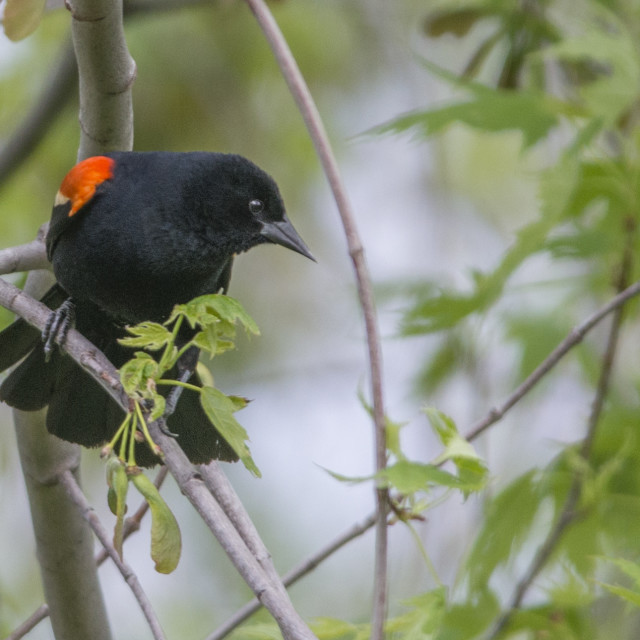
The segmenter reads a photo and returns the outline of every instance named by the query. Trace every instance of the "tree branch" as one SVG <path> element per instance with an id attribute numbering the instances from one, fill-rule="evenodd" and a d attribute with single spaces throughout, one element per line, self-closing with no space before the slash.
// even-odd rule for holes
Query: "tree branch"
<path id="1" fill-rule="evenodd" d="M 181 488 L 217 538 L 244 579 L 278 622 L 285 637 L 292 640 L 309 639 L 314 637 L 296 612 L 279 580 L 267 574 L 219 505 L 198 476 L 182 450 L 174 440 L 165 436 L 155 424 L 150 426 L 154 438 L 161 446 L 165 454 L 165 462 Z M 75 330 L 69 330 L 65 344 L 65 351 L 81 365 L 127 410 L 130 402 L 119 384 L 117 371 L 100 351 Z M 12 285 L 0 280 L 0 303 L 16 313 L 41 330 L 49 314 L 47 307 L 34 300 Z M 231 502 L 227 508 L 242 514 L 242 505 L 233 506 Z M 260 560 L 264 562 L 265 558 L 261 553 Z M 228 499 L 232 500 L 233 496 L 229 494 Z"/>
<path id="2" fill-rule="evenodd" d="M 380 472 L 387 464 L 387 455 L 382 366 L 382 355 L 372 288 L 364 251 L 353 213 L 326 130 L 310 92 L 286 41 L 264 0 L 246 0 L 270 45 L 285 80 L 303 118 L 332 191 L 339 212 L 355 274 L 360 304 L 363 313 L 367 340 L 375 435 L 375 471 Z M 374 597 L 372 621 L 372 640 L 382 640 L 384 633 L 384 622 L 386 615 L 387 583 L 387 528 L 388 492 L 386 488 L 378 487 L 376 493 L 378 516 L 376 527 L 376 543 L 374 581 Z"/>
<path id="3" fill-rule="evenodd" d="M 0 250 L 0 275 L 42 269 L 51 270 L 51 265 L 47 259 L 44 239 L 48 225 L 41 226 L 36 239 L 28 243 L 21 245 Z"/>
<path id="4" fill-rule="evenodd" d="M 93 539 L 90 530 L 67 495 L 55 480 L 59 474 L 71 473 L 77 464 L 80 448 L 48 435 L 44 423 L 44 412 L 24 413 L 15 411 L 14 415 L 20 455 L 31 505 L 32 518 L 45 594 L 55 636 L 67 640 L 110 639 L 108 619 L 100 591 L 93 554 Z M 122 26 L 122 2 L 111 0 L 69 0 L 69 7 L 73 13 L 72 36 L 80 75 L 81 135 L 80 158 L 112 148 L 130 149 L 133 130 L 130 87 L 132 62 L 126 51 Z M 50 311 L 14 288 L 9 290 L 10 308 L 41 329 Z M 76 332 L 70 332 L 66 348 L 86 368 L 94 373 L 114 370 L 100 366 L 96 349 Z M 99 379 L 111 394 L 122 400 L 117 376 L 107 373 Z M 43 476 L 41 466 L 33 461 L 41 458 L 49 461 L 50 476 Z M 44 272 L 31 272 L 27 286 L 36 276 Z M 0 286 L 5 294 L 10 285 L 3 282 Z"/>
<path id="5" fill-rule="evenodd" d="M 165 435 L 156 421 L 148 426 L 155 443 L 159 444 L 165 454 L 164 461 L 183 492 L 190 501 L 221 545 L 229 558 L 260 601 L 269 611 L 277 623 L 285 640 L 310 640 L 316 638 L 295 610 L 281 582 L 265 572 L 260 563 L 253 554 L 223 509 L 218 503 L 175 440 Z"/>
<path id="6" fill-rule="evenodd" d="M 48 434 L 44 422 L 44 411 L 27 413 L 14 411 L 16 438 L 29 501 L 45 598 L 49 608 L 51 623 L 55 636 L 67 640 L 84 640 L 88 637 L 104 640 L 110 640 L 110 630 L 93 558 L 93 538 L 90 531 L 57 481 L 57 475 L 63 472 L 77 473 L 80 456 L 80 448 Z M 9 294 L 11 301 L 9 308 L 21 312 L 32 306 L 28 313 L 38 315 L 42 325 L 49 313 L 48 309 L 14 287 L 0 280 L 3 296 Z M 51 274 L 41 271 L 32 271 L 27 281 L 27 288 L 42 290 L 42 284 L 46 289 L 51 283 Z"/>
<path id="7" fill-rule="evenodd" d="M 630 299 L 640 294 L 640 280 L 622 291 L 571 331 L 568 335 L 536 369 L 498 406 L 491 409 L 487 416 L 475 424 L 465 436 L 468 441 L 472 441 L 482 434 L 488 428 L 503 418 L 505 414 L 527 394 L 549 371 L 555 367 L 566 354 L 583 340 L 585 336 L 607 316 L 622 306 Z"/>
<path id="8" fill-rule="evenodd" d="M 132 569 L 120 557 L 111 540 L 110 536 L 89 504 L 75 478 L 68 470 L 59 475 L 59 480 L 69 497 L 80 511 L 83 517 L 88 523 L 93 531 L 131 589 L 148 623 L 153 636 L 157 640 L 164 640 L 165 636 L 151 604 Z"/>
<path id="9" fill-rule="evenodd" d="M 489 638 L 491 640 L 498 638 L 503 630 L 507 627 L 517 609 L 521 607 L 523 599 L 555 550 L 565 532 L 581 514 L 578 508 L 585 480 L 584 471 L 576 470 L 568 493 L 558 519 L 537 551 L 531 564 L 524 576 L 516 586 L 508 608 L 498 620 Z M 587 463 L 591 455 L 593 442 L 608 392 L 616 353 L 618 347 L 620 330 L 622 323 L 624 308 L 623 302 L 614 310 L 595 395 L 588 421 L 587 430 L 580 449 L 580 456 Z M 634 234 L 629 234 L 618 278 L 617 289 L 620 293 L 616 298 L 620 297 L 624 291 L 631 269 Z"/>
<path id="10" fill-rule="evenodd" d="M 299 564 L 282 577 L 283 584 L 288 587 L 312 571 L 335 552 L 373 527 L 377 521 L 377 513 L 373 513 L 362 522 L 355 525 L 324 547 Z M 240 609 L 205 640 L 221 640 L 230 633 L 262 607 L 258 599 L 253 599 Z"/>
<path id="11" fill-rule="evenodd" d="M 22 638 L 38 624 L 49 616 L 49 605 L 43 604 L 5 639 L 8 640 L 19 640 Z M 149 503 L 143 500 L 140 506 L 133 515 L 126 518 L 124 523 L 123 534 L 123 540 L 125 540 L 140 528 L 140 524 L 149 509 Z M 153 484 L 159 489 L 163 483 L 169 470 L 164 466 L 159 469 Z M 95 557 L 96 566 L 100 566 L 109 556 L 108 551 L 103 547 Z"/>
<path id="12" fill-rule="evenodd" d="M 124 35 L 122 5 L 122 0 L 67 0 L 67 5 L 72 15 L 72 36 L 78 64 L 80 108 L 79 118 L 81 137 L 78 158 L 82 159 L 111 150 L 131 150 L 133 143 L 133 117 L 131 89 L 136 75 L 135 64 L 128 51 Z"/>

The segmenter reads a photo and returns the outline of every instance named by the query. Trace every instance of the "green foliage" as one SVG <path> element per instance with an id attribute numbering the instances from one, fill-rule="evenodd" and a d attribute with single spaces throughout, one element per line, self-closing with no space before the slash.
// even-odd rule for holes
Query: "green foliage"
<path id="1" fill-rule="evenodd" d="M 251 473 L 259 477 L 260 472 L 252 459 L 246 442 L 249 436 L 232 414 L 246 406 L 247 401 L 239 397 L 227 396 L 211 386 L 200 387 L 162 377 L 173 368 L 182 354 L 192 347 L 197 347 L 211 358 L 234 347 L 238 325 L 248 334 L 258 335 L 259 331 L 254 321 L 236 300 L 220 293 L 199 297 L 185 304 L 177 305 L 164 325 L 151 322 L 144 322 L 127 329 L 131 336 L 120 339 L 121 344 L 135 348 L 143 347 L 153 352 L 163 351 L 161 355 L 155 358 L 146 351 L 136 352 L 133 358 L 120 368 L 120 375 L 124 389 L 136 402 L 136 410 L 127 419 L 106 450 L 112 450 L 120 440 L 120 456 L 124 461 L 127 450 L 127 442 L 131 443 L 137 426 L 141 428 L 151 447 L 155 450 L 155 446 L 146 432 L 143 416 L 136 417 L 140 412 L 140 403 L 144 400 L 150 421 L 162 417 L 165 407 L 165 398 L 158 392 L 158 386 L 181 385 L 199 393 L 202 406 L 206 414 Z M 199 329 L 190 340 L 178 347 L 176 343 L 181 326 L 185 321 L 193 328 Z M 133 447 L 129 445 L 127 459 L 129 466 L 135 466 Z"/>
<path id="2" fill-rule="evenodd" d="M 478 44 L 461 74 L 456 74 L 427 61 L 425 68 L 448 86 L 453 97 L 443 106 L 410 112 L 371 130 L 375 134 L 412 134 L 417 141 L 447 136 L 449 128 L 460 125 L 486 136 L 510 130 L 520 132 L 522 158 L 539 157 L 541 147 L 555 150 L 533 174 L 537 183 L 538 211 L 505 241 L 505 250 L 485 272 L 472 271 L 465 288 L 450 287 L 444 280 L 397 286 L 394 303 L 405 303 L 398 333 L 412 339 L 432 333 L 433 357 L 424 365 L 420 390 L 431 393 L 466 375 L 476 384 L 484 373 L 482 346 L 474 335 L 484 321 L 516 350 L 510 388 L 529 375 L 587 314 L 616 293 L 612 285 L 626 269 L 626 283 L 639 278 L 637 225 L 640 221 L 639 145 L 640 53 L 637 43 L 638 15 L 626 13 L 619 3 L 580 2 L 582 21 L 570 30 L 552 10 L 560 3 L 540 1 L 533 12 L 522 3 L 476 1 L 445 4 L 425 20 L 425 31 L 435 39 L 447 33 Z M 446 596 L 434 630 L 414 637 L 449 639 L 537 637 L 584 640 L 606 637 L 633 637 L 633 621 L 640 603 L 640 572 L 637 561 L 637 541 L 640 534 L 640 463 L 637 452 L 637 375 L 616 385 L 627 369 L 613 376 L 586 460 L 575 445 L 557 445 L 558 453 L 547 465 L 519 471 L 509 483 L 497 477 L 486 495 L 475 539 L 459 566 L 457 588 Z M 401 456 L 382 476 L 398 492 L 432 491 L 435 486 L 463 489 L 463 478 L 470 490 L 483 491 L 488 470 L 448 417 L 434 409 L 427 414 L 445 449 L 430 465 Z M 536 554 L 560 520 L 568 523 L 551 543 L 548 556 L 525 591 L 525 602 L 509 613 L 503 630 L 492 632 Z M 590 341 L 571 355 L 571 366 L 591 394 L 601 374 L 603 343 Z M 495 85 L 486 84 L 484 66 L 503 63 Z M 453 477 L 437 466 L 446 459 L 454 460 L 459 472 Z M 616 616 L 616 598 L 627 607 L 624 625 Z M 539 280 L 532 266 L 543 262 L 552 266 Z M 513 468 L 517 469 L 521 453 L 506 445 Z M 480 45 L 470 35 L 481 22 L 485 27 Z M 545 384 L 552 390 L 558 374 L 548 373 Z M 561 418 L 555 412 L 547 418 L 561 430 Z M 560 275 L 549 280 L 554 265 Z M 523 428 L 530 427 L 524 411 Z"/>
<path id="3" fill-rule="evenodd" d="M 440 77 L 472 94 L 472 99 L 467 102 L 457 102 L 449 106 L 433 110 L 412 112 L 395 119 L 372 130 L 375 134 L 413 132 L 426 137 L 442 132 L 456 122 L 487 132 L 498 132 L 516 130 L 522 133 L 524 148 L 532 146 L 548 135 L 551 129 L 556 126 L 565 106 L 552 100 L 541 92 L 496 90 L 477 83 L 462 80 L 425 60 L 424 65 Z"/>
<path id="4" fill-rule="evenodd" d="M 177 567 L 181 553 L 181 536 L 178 524 L 174 516 L 161 496 L 155 485 L 142 472 L 136 471 L 131 473 L 131 481 L 145 499 L 149 505 L 152 519 L 151 534 L 151 556 L 155 563 L 155 571 L 166 574 L 171 573 Z"/>

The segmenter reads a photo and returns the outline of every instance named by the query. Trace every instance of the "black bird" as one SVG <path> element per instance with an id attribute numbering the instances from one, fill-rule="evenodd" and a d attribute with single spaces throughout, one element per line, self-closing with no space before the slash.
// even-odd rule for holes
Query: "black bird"
<path id="1" fill-rule="evenodd" d="M 314 259 L 287 217 L 275 180 L 250 161 L 238 155 L 202 152 L 115 152 L 82 160 L 65 176 L 55 200 L 45 247 L 58 282 L 42 299 L 53 310 L 70 297 L 75 307 L 75 327 L 105 353 L 117 368 L 132 357 L 132 351 L 116 342 L 126 334 L 124 326 L 146 321 L 164 322 L 176 304 L 184 303 L 200 295 L 227 291 L 234 256 L 262 243 L 275 243 Z M 0 372 L 27 355 L 0 386 L 0 399 L 19 410 L 32 411 L 48 407 L 47 430 L 56 436 L 88 447 L 102 445 L 113 437 L 124 416 L 122 410 L 94 380 L 60 350 L 54 349 L 46 359 L 40 332 L 19 318 L 0 334 Z M 212 459 L 235 460 L 237 456 L 205 416 L 195 392 L 184 390 L 167 424 L 192 463 L 205 463 Z M 136 461 L 143 466 L 159 461 L 146 446 L 137 448 Z M 195 373 L 190 382 L 199 383 Z"/>

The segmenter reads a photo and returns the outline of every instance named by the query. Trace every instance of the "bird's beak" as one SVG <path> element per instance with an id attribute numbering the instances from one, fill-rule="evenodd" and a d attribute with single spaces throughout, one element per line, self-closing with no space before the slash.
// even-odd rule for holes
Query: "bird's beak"
<path id="1" fill-rule="evenodd" d="M 285 217 L 281 222 L 268 222 L 264 223 L 260 233 L 270 241 L 290 249 L 314 261 L 315 259 L 298 233 L 289 220 Z"/>

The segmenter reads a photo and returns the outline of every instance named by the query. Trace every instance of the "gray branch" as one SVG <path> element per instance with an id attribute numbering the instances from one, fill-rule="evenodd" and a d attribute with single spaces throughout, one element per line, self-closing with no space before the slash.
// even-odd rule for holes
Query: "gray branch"
<path id="1" fill-rule="evenodd" d="M 110 640 L 111 636 L 93 557 L 93 536 L 81 514 L 56 479 L 62 474 L 76 472 L 80 448 L 48 435 L 44 423 L 44 412 L 32 413 L 14 412 L 21 461 L 28 491 L 44 589 L 55 637 L 67 640 Z M 79 158 L 114 148 L 131 149 L 133 124 L 130 87 L 136 71 L 126 49 L 122 24 L 122 4 L 116 0 L 69 0 L 68 6 L 73 16 L 72 31 L 74 49 L 80 75 L 80 121 L 82 131 Z M 8 284 L 2 282 L 2 289 L 10 297 L 7 307 L 22 315 L 30 323 L 42 328 L 49 311 L 18 290 L 7 290 Z M 42 243 L 16 253 L 4 251 L 0 261 L 9 270 L 42 265 Z M 69 350 L 80 349 L 73 356 L 86 368 L 93 371 L 102 370 L 97 350 L 74 331 L 67 346 Z M 108 374 L 102 382 L 115 397 L 122 393 L 116 376 Z M 68 74 L 68 62 L 63 61 L 58 70 L 63 75 Z M 43 272 L 31 272 L 30 281 L 40 279 Z M 30 285 L 27 292 L 37 295 Z"/>
<path id="2" fill-rule="evenodd" d="M 382 351 L 372 286 L 364 250 L 352 208 L 324 125 L 308 87 L 294 57 L 265 0 L 246 0 L 273 52 L 277 63 L 302 116 L 333 194 L 341 220 L 354 270 L 360 306 L 363 314 L 369 363 L 374 429 L 376 471 L 380 472 L 387 464 L 386 427 L 382 362 Z M 388 501 L 388 490 L 384 487 L 377 487 L 375 491 L 378 516 L 376 532 L 372 622 L 371 640 L 382 640 L 387 609 L 388 541 L 387 523 Z"/>
<path id="3" fill-rule="evenodd" d="M 156 615 L 148 598 L 142 588 L 136 575 L 128 564 L 121 559 L 111 540 L 110 536 L 89 504 L 82 491 L 75 476 L 68 469 L 56 478 L 62 485 L 69 498 L 77 508 L 98 538 L 111 559 L 132 591 L 148 623 L 155 640 L 164 640 L 165 636 Z M 86 634 L 87 638 L 94 638 L 93 634 Z"/>
<path id="4" fill-rule="evenodd" d="M 124 35 L 122 4 L 121 0 L 68 0 L 68 6 L 72 15 L 72 37 L 78 65 L 80 109 L 79 117 L 81 133 L 79 160 L 110 150 L 131 150 L 133 145 L 133 130 L 132 87 L 136 74 L 135 64 L 128 51 Z"/>
<path id="5" fill-rule="evenodd" d="M 77 476 L 80 457 L 80 448 L 49 435 L 44 424 L 45 412 L 29 413 L 13 411 L 19 453 L 30 505 L 39 563 L 45 596 L 55 637 L 70 640 L 82 640 L 89 637 L 104 640 L 111 638 L 106 612 L 93 560 L 93 536 L 57 480 L 64 471 Z M 15 287 L 0 280 L 0 288 L 4 296 L 8 296 L 7 308 L 17 313 L 24 311 L 42 327 L 49 313 L 48 309 Z M 29 276 L 26 288 L 36 294 L 51 284 L 51 274 L 41 271 L 32 271 Z"/>

